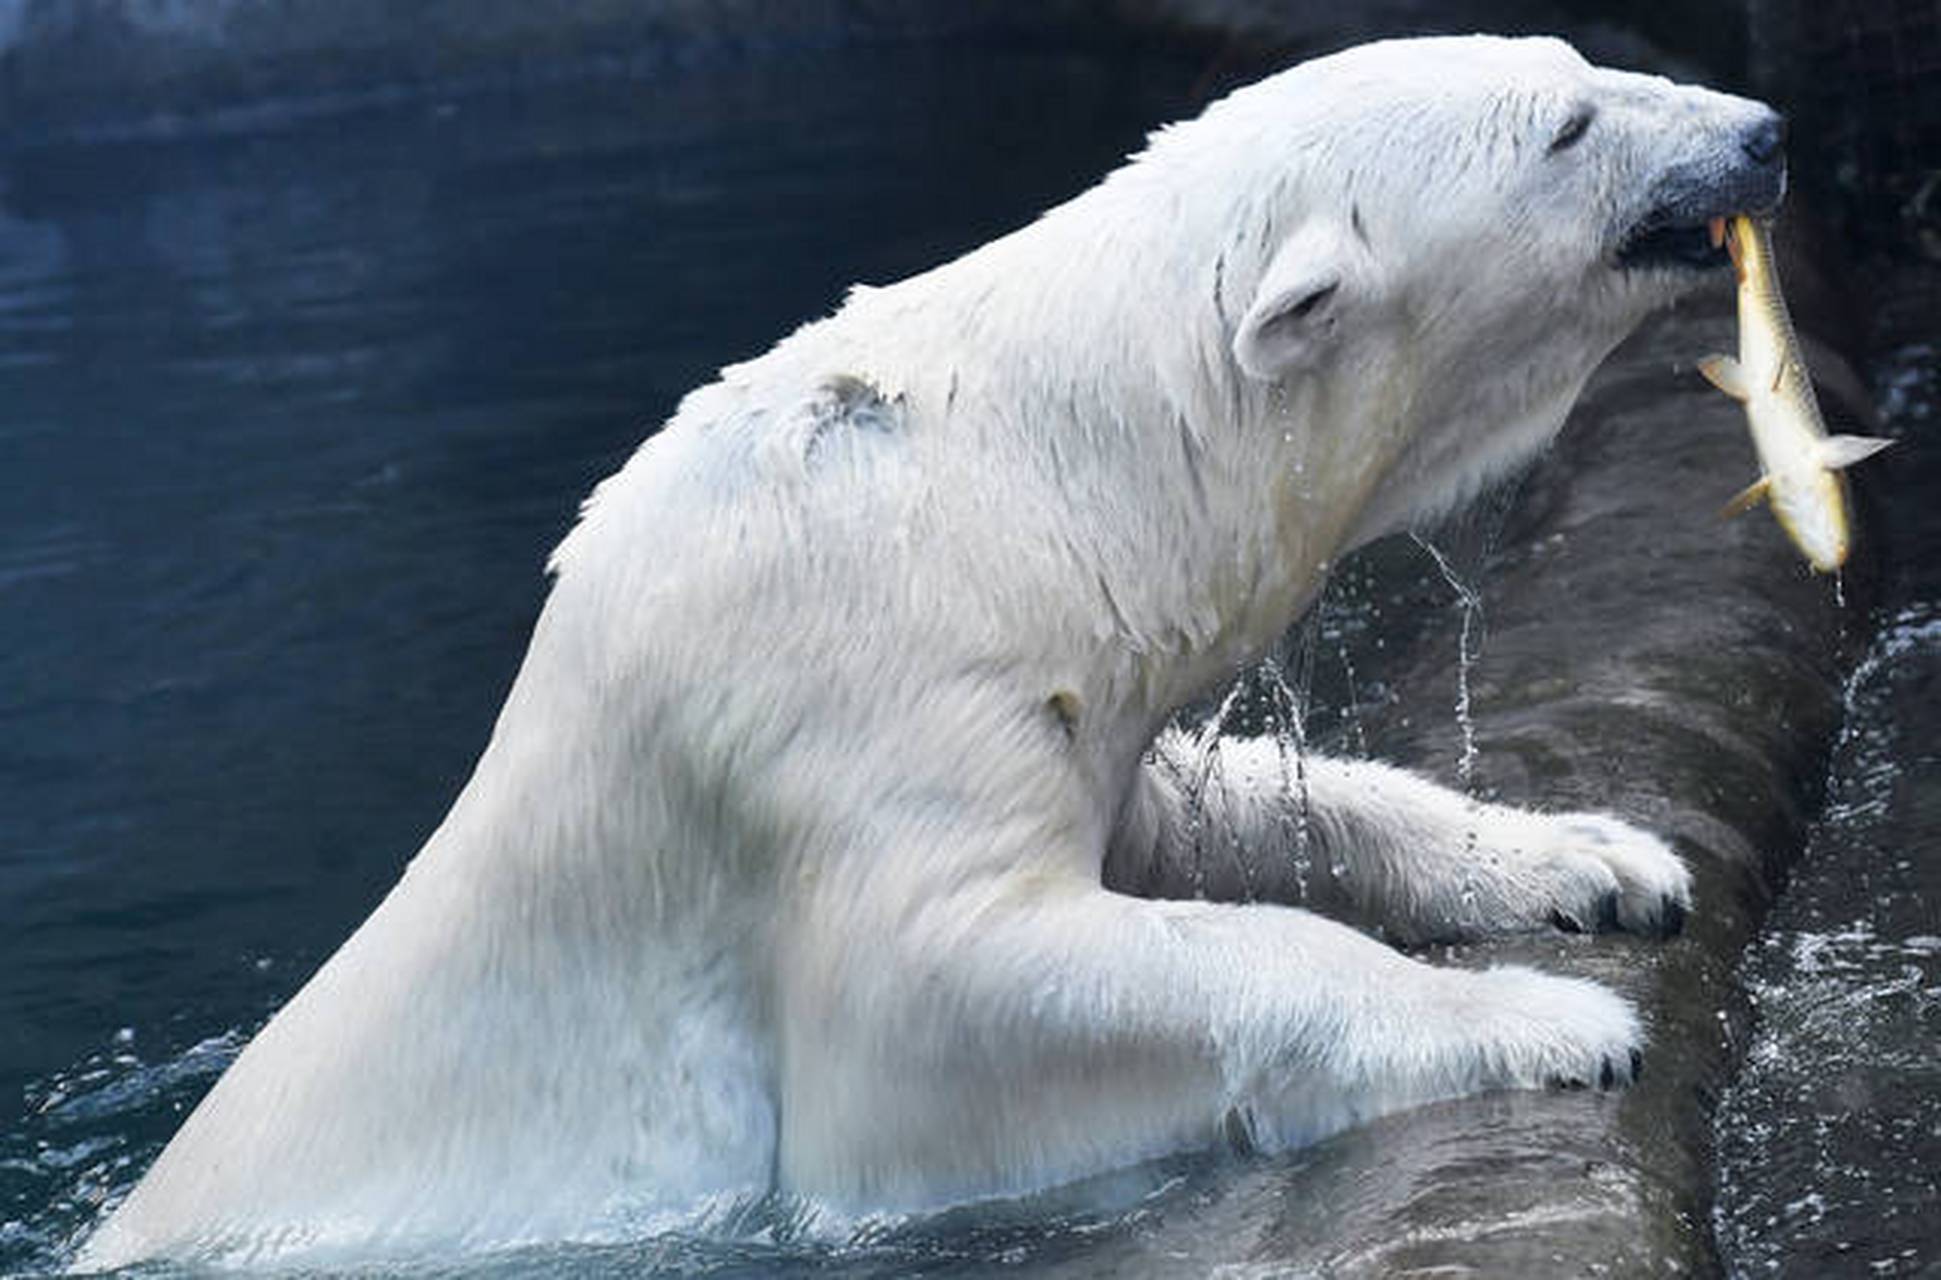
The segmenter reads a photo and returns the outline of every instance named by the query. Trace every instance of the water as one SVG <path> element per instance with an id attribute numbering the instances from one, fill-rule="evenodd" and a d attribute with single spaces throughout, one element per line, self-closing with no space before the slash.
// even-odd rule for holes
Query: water
<path id="1" fill-rule="evenodd" d="M 1941 697 L 1941 538 L 1930 509 L 1941 466 L 1931 442 L 1941 411 L 1941 375 L 1928 319 L 1924 340 L 1890 344 L 1878 370 L 1883 419 L 1905 439 L 1893 458 L 1855 481 L 1878 505 L 1877 529 L 1890 565 L 1881 629 L 1848 686 L 1845 725 L 1829 766 L 1826 806 L 1791 881 L 1741 970 L 1756 1016 L 1743 1067 L 1717 1114 L 1719 1185 L 1715 1222 L 1722 1251 L 1735 1277 L 1931 1276 L 1941 1271 L 1941 1068 Z M 1917 286 L 1934 296 L 1936 279 L 1916 274 Z"/>
<path id="2" fill-rule="evenodd" d="M 0 1271 L 46 1266 L 103 1197 L 127 1187 L 235 1049 L 369 911 L 441 816 L 484 742 L 545 589 L 539 569 L 583 497 L 691 387 L 835 304 L 849 283 L 899 278 L 1016 225 L 1114 165 L 1153 123 L 1184 113 L 1198 65 L 958 44 L 944 49 L 706 61 L 656 79 L 416 98 L 355 113 L 262 113 L 247 132 L 0 152 L 0 920 Z"/>
<path id="3" fill-rule="evenodd" d="M 1316 904 L 1345 883 L 1348 868 L 1338 857 L 1315 873 L 1307 767 L 1311 750 L 1338 757 L 1368 758 L 1371 739 L 1364 711 L 1378 721 L 1399 707 L 1392 682 L 1426 651 L 1447 648 L 1448 613 L 1456 612 L 1453 721 L 1461 740 L 1453 766 L 1458 786 L 1473 793 L 1479 751 L 1470 698 L 1470 678 L 1480 657 L 1485 621 L 1480 587 L 1514 501 L 1515 483 L 1494 489 L 1471 512 L 1426 531 L 1380 542 L 1332 566 L 1314 605 L 1267 659 L 1244 672 L 1218 696 L 1178 714 L 1173 751 L 1153 758 L 1170 773 L 1186 802 L 1187 840 L 1193 852 L 1193 874 L 1179 890 L 1196 897 L 1232 894 L 1252 902 L 1269 883 L 1282 900 Z M 1282 809 L 1281 838 L 1273 849 L 1243 849 L 1218 795 L 1223 740 L 1268 737 L 1277 748 L 1282 788 L 1294 801 Z M 1285 859 L 1287 875 L 1279 875 L 1269 859 Z"/>
<path id="4" fill-rule="evenodd" d="M 1933 771 L 1941 759 L 1929 734 L 1913 735 L 1896 706 L 1919 706 L 1930 729 L 1941 688 L 1941 608 L 1907 609 L 1888 625 L 1852 684 L 1848 727 L 1834 759 L 1828 806 L 1797 877 L 1744 966 L 1743 977 L 1760 1019 L 1740 1077 L 1718 1116 L 1722 1185 L 1718 1230 L 1738 1275 L 1912 1275 L 1941 1265 L 1941 1234 L 1932 1217 L 1941 1196 L 1941 921 L 1941 798 L 1934 795 Z"/>
<path id="5" fill-rule="evenodd" d="M 1263 666 L 1262 681 L 1267 687 L 1268 702 L 1266 727 L 1276 744 L 1281 792 L 1293 800 L 1282 809 L 1282 840 L 1292 865 L 1295 889 L 1300 900 L 1307 900 L 1312 866 L 1311 833 L 1312 808 L 1308 768 L 1307 724 L 1319 627 L 1325 609 L 1312 610 L 1299 647 L 1298 660 L 1292 684 L 1282 660 L 1272 658 Z"/>
<path id="6" fill-rule="evenodd" d="M 1446 556 L 1429 538 L 1417 532 L 1412 539 L 1432 560 L 1447 585 L 1456 593 L 1460 617 L 1458 640 L 1457 689 L 1454 712 L 1461 736 L 1461 751 L 1456 766 L 1456 775 L 1460 788 L 1468 793 L 1473 787 L 1477 753 L 1470 684 L 1477 656 L 1475 648 L 1482 620 L 1482 599 L 1476 588 L 1457 572 Z"/>

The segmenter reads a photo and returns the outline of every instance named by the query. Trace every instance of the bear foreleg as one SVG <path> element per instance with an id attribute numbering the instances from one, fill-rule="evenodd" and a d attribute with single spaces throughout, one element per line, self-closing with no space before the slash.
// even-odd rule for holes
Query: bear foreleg
<path id="1" fill-rule="evenodd" d="M 1023 1190 L 1156 1155 L 1229 1141 L 1264 1150 L 1300 1144 L 1397 1109 L 1494 1088 L 1627 1084 L 1636 1074 L 1643 1037 L 1626 1001 L 1596 983 L 1509 967 L 1481 971 L 1426 965 L 1337 922 L 1289 906 L 1143 900 L 1111 892 L 1074 876 L 1037 871 L 966 883 L 915 911 L 860 921 L 850 898 L 845 927 L 830 933 L 810 912 L 783 971 L 779 1175 L 781 1188 L 832 1204 L 912 1207 Z"/>
<path id="2" fill-rule="evenodd" d="M 1675 934 L 1691 906 L 1691 874 L 1664 842 L 1613 816 L 1593 812 L 1543 813 L 1475 800 L 1388 765 L 1293 752 L 1269 738 L 1220 738 L 1205 742 L 1173 730 L 1156 742 L 1126 803 L 1106 862 L 1107 883 L 1150 896 L 1291 902 L 1353 916 L 1400 941 L 1454 940 L 1555 926 L 1573 931 L 1615 927 L 1643 934 Z"/>

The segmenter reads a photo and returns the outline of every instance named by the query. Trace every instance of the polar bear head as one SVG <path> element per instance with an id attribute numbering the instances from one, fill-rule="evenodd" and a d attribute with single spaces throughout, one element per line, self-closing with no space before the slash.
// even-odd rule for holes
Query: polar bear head
<path id="1" fill-rule="evenodd" d="M 1244 192 L 1245 209 L 1215 215 L 1243 232 L 1219 247 L 1221 323 L 1243 380 L 1297 394 L 1304 385 L 1330 388 L 1324 416 L 1337 421 L 1351 404 L 1380 417 L 1364 426 L 1396 444 L 1388 483 L 1375 493 L 1357 540 L 1451 506 L 1551 436 L 1593 369 L 1640 320 L 1728 263 L 1707 233 L 1710 219 L 1773 210 L 1785 188 L 1780 118 L 1763 104 L 1659 78 L 1595 67 L 1560 40 L 1463 37 L 1381 42 L 1303 64 L 1231 95 L 1195 121 L 1156 137 L 1150 156 L 1159 166 L 1201 170 L 1207 189 Z"/>

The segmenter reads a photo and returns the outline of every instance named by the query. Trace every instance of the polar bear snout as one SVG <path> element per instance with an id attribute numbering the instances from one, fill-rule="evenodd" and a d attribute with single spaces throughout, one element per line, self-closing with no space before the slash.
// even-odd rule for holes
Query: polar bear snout
<path id="1" fill-rule="evenodd" d="M 1744 121 L 1712 131 L 1701 149 L 1667 167 L 1652 186 L 1647 205 L 1621 235 L 1616 264 L 1626 270 L 1644 267 L 1713 269 L 1728 266 L 1728 254 L 1711 240 L 1707 227 L 1710 220 L 1738 215 L 1771 216 L 1786 193 L 1785 118 L 1762 104 L 1748 103 Z"/>
<path id="2" fill-rule="evenodd" d="M 1736 139 L 1737 151 L 1723 181 L 1723 196 L 1727 202 L 1736 204 L 1735 213 L 1769 215 L 1776 211 L 1786 190 L 1785 118 L 1777 112 L 1759 103 L 1755 118 L 1740 130 Z"/>
<path id="3" fill-rule="evenodd" d="M 1755 165 L 1783 167 L 1786 125 L 1785 118 L 1777 112 L 1767 109 L 1764 116 L 1742 131 L 1740 142 L 1741 150 Z"/>

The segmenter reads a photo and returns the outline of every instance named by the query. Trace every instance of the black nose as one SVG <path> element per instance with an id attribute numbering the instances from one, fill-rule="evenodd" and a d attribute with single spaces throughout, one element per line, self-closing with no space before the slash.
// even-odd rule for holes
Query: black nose
<path id="1" fill-rule="evenodd" d="M 1741 145 L 1745 154 L 1757 164 L 1768 165 L 1777 162 L 1783 155 L 1785 140 L 1785 118 L 1769 111 L 1764 118 L 1747 129 L 1742 136 Z"/>

